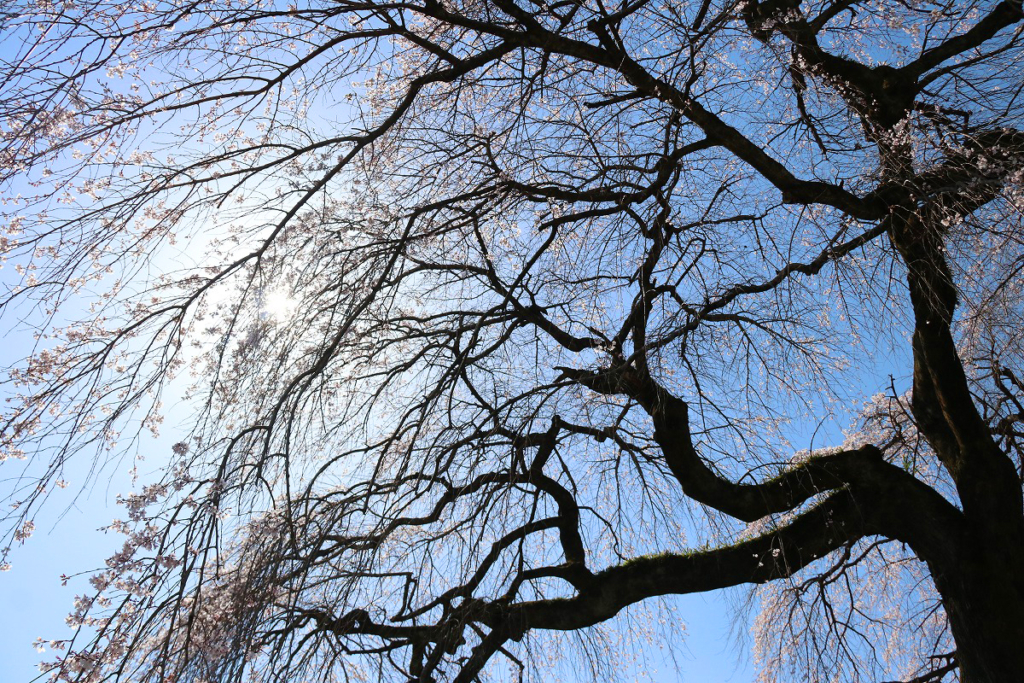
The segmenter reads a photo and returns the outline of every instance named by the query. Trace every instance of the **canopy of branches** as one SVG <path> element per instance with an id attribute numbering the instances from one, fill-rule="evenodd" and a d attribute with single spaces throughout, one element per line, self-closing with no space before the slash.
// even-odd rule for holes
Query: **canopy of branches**
<path id="1" fill-rule="evenodd" d="M 76 639 L 57 643 L 51 674 L 63 681 L 541 680 L 553 657 L 575 641 L 590 662 L 680 637 L 667 596 L 749 584 L 754 588 L 756 658 L 764 680 L 1012 680 L 1024 667 L 1024 515 L 1021 508 L 1024 378 L 1024 128 L 1021 0 L 973 0 L 395 0 L 61 2 L 2 3 L 0 63 L 0 258 L 4 258 L 3 327 L 37 333 L 33 354 L 10 364 L 0 440 L 2 468 L 19 479 L 6 518 L 7 546 L 26 540 L 40 506 L 77 460 L 144 452 L 170 401 L 189 435 L 157 458 L 165 476 L 125 498 L 124 544 L 75 607 Z"/>

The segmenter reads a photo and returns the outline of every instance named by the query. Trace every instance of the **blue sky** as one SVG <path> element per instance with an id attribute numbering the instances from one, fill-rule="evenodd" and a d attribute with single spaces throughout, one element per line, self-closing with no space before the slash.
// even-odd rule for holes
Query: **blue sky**
<path id="1" fill-rule="evenodd" d="M 63 621 L 72 608 L 75 595 L 90 593 L 88 577 L 121 547 L 123 536 L 100 530 L 114 519 L 126 517 L 122 508 L 116 504 L 116 495 L 130 492 L 132 457 L 112 463 L 89 479 L 89 453 L 83 453 L 70 466 L 64 477 L 72 483 L 65 490 L 56 490 L 35 518 L 36 530 L 28 542 L 12 551 L 10 571 L 0 572 L 0 612 L 7 617 L 0 624 L 0 660 L 3 664 L 0 683 L 27 683 L 39 677 L 39 662 L 53 659 L 55 655 L 48 647 L 40 654 L 33 645 L 36 639 L 65 639 L 73 634 Z M 646 680 L 722 683 L 750 683 L 755 676 L 745 651 L 746 643 L 733 638 L 734 624 L 743 635 L 749 630 L 746 623 L 735 624 L 732 603 L 724 592 L 676 598 L 677 612 L 687 626 L 673 659 L 656 647 L 649 648 L 649 657 L 637 665 L 645 668 Z M 186 424 L 184 407 L 171 407 L 158 439 L 143 435 L 133 448 L 151 455 L 139 464 L 139 486 L 159 477 L 160 452 L 168 452 L 178 438 L 173 425 Z M 0 366 L 15 363 L 30 350 L 31 334 L 26 330 L 13 331 L 4 336 Z M 0 501 L 12 485 L 11 478 L 32 462 L 7 461 L 0 469 Z M 12 267 L 0 269 L 0 282 L 15 276 Z M 62 575 L 69 575 L 68 585 L 62 585 Z"/>
<path id="2" fill-rule="evenodd" d="M 12 569 L 0 575 L 0 609 L 7 617 L 0 628 L 0 659 L 4 668 L 0 683 L 26 683 L 38 675 L 38 662 L 53 658 L 53 652 L 37 653 L 32 644 L 36 638 L 66 638 L 71 635 L 63 620 L 71 610 L 75 595 L 89 592 L 88 575 L 121 546 L 121 536 L 98 530 L 124 514 L 114 501 L 118 493 L 127 493 L 132 483 L 126 470 L 132 465 L 128 457 L 123 465 L 100 474 L 82 491 L 80 479 L 53 497 L 42 514 L 37 515 L 35 536 L 12 554 Z M 649 666 L 653 680 L 749 683 L 755 674 L 742 648 L 747 644 L 730 639 L 734 613 L 724 593 L 678 597 L 678 612 L 687 625 L 680 658 L 662 661 L 653 647 Z M 0 366 L 17 361 L 29 350 L 23 334 L 4 338 Z M 157 441 L 143 441 L 138 445 L 149 451 L 169 450 L 175 439 L 170 427 L 176 420 L 166 420 L 164 436 Z M 19 463 L 9 463 L 0 472 L 0 501 L 12 470 L 17 471 Z M 141 482 L 151 481 L 158 457 L 148 460 L 149 473 L 143 470 Z M 74 466 L 83 479 L 89 463 L 80 461 Z M 819 446 L 837 443 L 819 435 L 814 444 Z M 0 271 L 0 280 L 14 276 L 11 268 Z M 73 575 L 67 586 L 62 586 L 61 574 Z M 748 625 L 740 623 L 737 628 L 744 633 Z"/>
<path id="3" fill-rule="evenodd" d="M 0 660 L 4 663 L 0 683 L 27 683 L 39 675 L 38 662 L 54 657 L 52 652 L 37 653 L 32 644 L 37 637 L 66 638 L 72 633 L 63 623 L 75 596 L 88 590 L 86 575 L 71 579 L 66 587 L 61 585 L 60 574 L 82 571 L 101 565 L 104 559 L 120 545 L 119 536 L 95 530 L 119 514 L 120 508 L 112 503 L 113 493 L 98 485 L 55 525 L 39 525 L 33 538 L 15 553 L 11 570 L 0 576 L 0 610 L 6 617 L 0 626 Z M 723 593 L 717 593 L 683 596 L 677 599 L 678 611 L 687 624 L 683 642 L 675 661 L 663 657 L 652 647 L 650 659 L 643 663 L 653 680 L 701 683 L 752 683 L 755 674 L 742 647 L 731 635 L 733 625 L 731 604 Z"/>

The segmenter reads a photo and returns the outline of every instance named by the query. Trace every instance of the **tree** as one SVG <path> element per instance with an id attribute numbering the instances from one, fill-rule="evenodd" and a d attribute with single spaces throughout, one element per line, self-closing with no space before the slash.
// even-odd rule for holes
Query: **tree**
<path id="1" fill-rule="evenodd" d="M 5 187 L 3 257 L 17 269 L 1 303 L 7 324 L 37 330 L 35 353 L 11 368 L 2 440 L 5 469 L 26 458 L 7 538 L 20 542 L 72 458 L 139 452 L 141 430 L 158 428 L 164 399 L 182 392 L 194 412 L 188 436 L 163 456 L 165 477 L 126 499 L 125 546 L 92 581 L 97 594 L 79 599 L 73 619 L 83 627 L 51 669 L 63 681 L 496 680 L 544 669 L 545 633 L 574 632 L 600 638 L 599 626 L 625 610 L 653 626 L 659 597 L 752 584 L 760 611 L 756 644 L 766 680 L 875 680 L 878 675 L 984 683 L 1015 681 L 1024 669 L 1024 409 L 1022 11 L 1018 1 L 716 0 L 688 3 L 508 0 L 125 3 L 5 3 L 0 169 Z"/>

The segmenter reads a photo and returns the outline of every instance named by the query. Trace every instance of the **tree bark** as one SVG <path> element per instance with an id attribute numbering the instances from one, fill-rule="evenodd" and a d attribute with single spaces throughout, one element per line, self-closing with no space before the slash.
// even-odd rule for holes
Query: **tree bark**
<path id="1" fill-rule="evenodd" d="M 951 571 L 935 572 L 934 578 L 944 604 L 957 648 L 956 659 L 959 664 L 962 683 L 1004 683 L 1021 680 L 1024 675 L 1024 554 L 1020 545 L 996 547 L 974 541 L 966 544 L 958 566 Z"/>

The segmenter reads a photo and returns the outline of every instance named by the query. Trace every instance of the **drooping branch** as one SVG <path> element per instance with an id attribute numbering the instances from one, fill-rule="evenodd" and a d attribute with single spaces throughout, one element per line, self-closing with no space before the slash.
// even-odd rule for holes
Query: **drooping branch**
<path id="1" fill-rule="evenodd" d="M 432 643 L 437 653 L 462 640 L 470 624 L 479 624 L 489 630 L 460 668 L 455 681 L 473 681 L 491 657 L 507 642 L 520 640 L 530 630 L 578 630 L 609 620 L 627 606 L 658 596 L 701 592 L 748 583 L 757 584 L 788 577 L 834 550 L 850 544 L 863 536 L 879 532 L 879 513 L 864 507 L 851 491 L 842 490 L 770 532 L 729 546 L 683 554 L 674 553 L 637 557 L 593 574 L 574 597 L 519 602 L 467 600 L 450 612 L 446 618 L 431 625 L 397 627 L 373 622 L 365 611 L 354 612 L 337 619 L 320 612 L 309 612 L 323 628 L 340 637 L 369 636 L 406 643 Z M 413 648 L 414 656 L 424 657 L 425 650 Z M 413 669 L 423 672 L 422 662 Z"/>
<path id="2" fill-rule="evenodd" d="M 931 521 L 942 520 L 946 529 L 960 528 L 962 521 L 957 510 L 934 491 L 903 470 L 886 462 L 877 447 L 871 446 L 813 456 L 788 468 L 771 480 L 756 484 L 734 483 L 710 469 L 695 448 L 690 431 L 688 406 L 685 401 L 671 394 L 652 379 L 629 367 L 621 367 L 604 372 L 562 369 L 563 374 L 599 393 L 628 395 L 647 411 L 654 425 L 654 439 L 660 446 L 668 466 L 687 496 L 727 514 L 748 522 L 773 514 L 791 511 L 810 498 L 824 492 L 847 487 L 861 496 L 891 495 L 903 501 L 913 513 L 905 519 L 891 517 L 889 534 L 915 544 L 923 554 L 949 554 L 948 545 L 942 535 L 929 530 Z"/>

